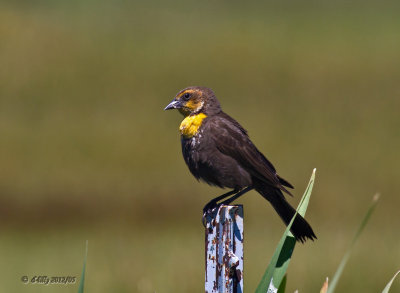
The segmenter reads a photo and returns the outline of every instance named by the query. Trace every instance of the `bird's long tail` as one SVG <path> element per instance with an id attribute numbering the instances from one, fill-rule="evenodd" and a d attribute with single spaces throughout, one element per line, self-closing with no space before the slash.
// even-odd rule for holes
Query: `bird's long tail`
<path id="1" fill-rule="evenodd" d="M 287 202 L 282 193 L 279 189 L 263 184 L 258 184 L 254 187 L 261 195 L 271 203 L 273 207 L 279 215 L 286 225 L 288 225 L 295 214 L 296 210 Z M 295 219 L 290 230 L 295 237 L 297 241 L 304 242 L 307 238 L 313 240 L 317 238 L 313 231 L 311 227 L 308 223 L 301 215 L 297 214 Z"/>

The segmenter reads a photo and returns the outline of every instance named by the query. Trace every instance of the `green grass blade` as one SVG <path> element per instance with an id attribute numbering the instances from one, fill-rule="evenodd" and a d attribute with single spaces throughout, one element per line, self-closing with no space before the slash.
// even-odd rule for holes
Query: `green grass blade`
<path id="1" fill-rule="evenodd" d="M 86 246 L 84 259 L 82 272 L 80 281 L 78 289 L 78 293 L 83 293 L 84 291 L 85 274 L 86 266 L 87 257 L 88 249 L 88 242 L 86 239 Z"/>
<path id="2" fill-rule="evenodd" d="M 372 202 L 358 229 L 350 245 L 350 246 L 344 256 L 330 284 L 329 285 L 327 293 L 333 293 L 335 289 L 339 279 L 350 256 L 353 248 L 355 244 L 366 225 L 370 217 L 376 206 L 379 196 L 377 193 L 373 198 Z"/>
<path id="3" fill-rule="evenodd" d="M 285 293 L 287 280 L 287 275 L 285 275 L 278 289 L 277 293 Z"/>
<path id="4" fill-rule="evenodd" d="M 275 288 L 270 288 L 275 290 L 280 287 L 280 285 L 285 276 L 296 242 L 295 238 L 290 231 L 290 229 L 298 212 L 304 217 L 307 208 L 315 179 L 315 175 L 316 169 L 314 169 L 311 177 L 305 192 L 303 196 L 297 209 L 296 213 L 287 227 L 282 237 L 279 242 L 273 255 L 269 265 L 266 270 L 256 290 L 256 293 L 267 292 L 268 289 L 273 286 Z"/>
<path id="5" fill-rule="evenodd" d="M 400 272 L 400 271 L 398 271 L 389 282 L 385 287 L 383 291 L 381 292 L 384 293 L 388 293 L 390 289 L 393 282 L 397 276 Z"/>

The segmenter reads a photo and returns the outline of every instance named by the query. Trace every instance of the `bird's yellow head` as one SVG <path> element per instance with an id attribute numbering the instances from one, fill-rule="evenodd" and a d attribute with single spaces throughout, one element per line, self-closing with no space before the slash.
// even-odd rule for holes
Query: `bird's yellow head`
<path id="1" fill-rule="evenodd" d="M 179 92 L 172 101 L 164 110 L 173 109 L 178 109 L 185 117 L 191 115 L 195 115 L 201 113 L 208 115 L 221 112 L 220 105 L 216 98 L 214 93 L 211 89 L 204 87 L 189 87 Z"/>

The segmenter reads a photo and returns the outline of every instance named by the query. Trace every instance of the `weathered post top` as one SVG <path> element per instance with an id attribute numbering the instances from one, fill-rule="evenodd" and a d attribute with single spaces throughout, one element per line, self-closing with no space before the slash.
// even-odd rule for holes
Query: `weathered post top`
<path id="1" fill-rule="evenodd" d="M 243 205 L 222 205 L 217 212 L 214 218 L 207 217 L 207 221 L 205 234 L 205 259 L 206 263 L 205 280 L 205 292 L 210 293 L 223 292 L 236 293 L 243 292 Z"/>

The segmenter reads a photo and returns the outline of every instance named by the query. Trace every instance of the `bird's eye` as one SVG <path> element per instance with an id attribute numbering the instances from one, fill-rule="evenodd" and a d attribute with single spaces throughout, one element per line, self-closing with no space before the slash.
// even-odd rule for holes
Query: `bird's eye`
<path id="1" fill-rule="evenodd" d="M 190 93 L 186 93 L 182 96 L 183 100 L 187 101 L 188 99 L 189 101 L 190 95 L 191 97 Z"/>

